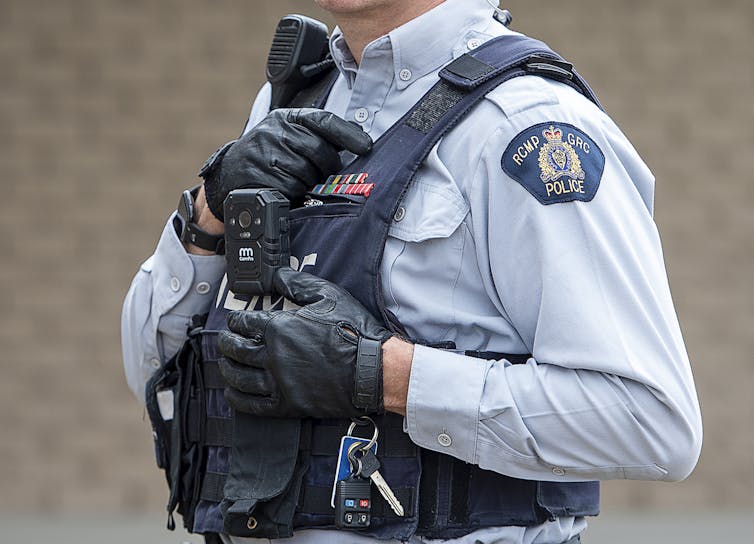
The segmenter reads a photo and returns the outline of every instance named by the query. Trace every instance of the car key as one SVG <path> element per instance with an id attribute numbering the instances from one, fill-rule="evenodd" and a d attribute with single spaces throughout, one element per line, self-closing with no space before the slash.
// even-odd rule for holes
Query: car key
<path id="1" fill-rule="evenodd" d="M 369 478 L 376 486 L 380 493 L 390 506 L 397 516 L 404 516 L 404 509 L 400 502 L 395 495 L 379 471 L 380 463 L 373 451 L 369 450 L 362 450 L 363 455 L 358 460 L 359 469 L 356 475 L 362 478 Z"/>

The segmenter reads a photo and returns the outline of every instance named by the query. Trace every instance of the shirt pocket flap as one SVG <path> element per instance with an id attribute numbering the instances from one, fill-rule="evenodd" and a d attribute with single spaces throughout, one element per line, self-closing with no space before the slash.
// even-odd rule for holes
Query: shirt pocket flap
<path id="1" fill-rule="evenodd" d="M 457 229 L 470 210 L 468 205 L 454 183 L 445 183 L 440 186 L 429 184 L 418 179 L 414 181 L 394 217 L 389 230 L 389 236 L 408 242 L 420 242 L 431 239 L 442 238 L 447 238 Z"/>

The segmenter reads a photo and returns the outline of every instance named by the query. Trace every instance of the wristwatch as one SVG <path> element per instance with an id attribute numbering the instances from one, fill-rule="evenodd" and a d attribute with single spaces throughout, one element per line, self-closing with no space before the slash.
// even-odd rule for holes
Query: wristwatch
<path id="1" fill-rule="evenodd" d="M 177 210 L 177 214 L 174 220 L 174 225 L 177 234 L 181 242 L 191 244 L 208 251 L 212 251 L 218 254 L 224 254 L 224 235 L 213 235 L 198 227 L 194 221 L 194 202 L 201 185 L 198 185 L 190 189 L 183 191 L 178 204 Z"/>

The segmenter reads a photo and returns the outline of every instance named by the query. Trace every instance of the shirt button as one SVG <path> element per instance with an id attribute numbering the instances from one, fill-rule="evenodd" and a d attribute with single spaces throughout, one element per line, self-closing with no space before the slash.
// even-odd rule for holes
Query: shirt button
<path id="1" fill-rule="evenodd" d="M 369 117 L 369 113 L 367 109 L 365 108 L 359 108 L 355 111 L 354 115 L 354 119 L 358 122 L 362 122 L 366 121 Z"/>
<path id="2" fill-rule="evenodd" d="M 565 471 L 564 469 L 559 467 L 556 467 L 552 469 L 552 473 L 557 476 L 563 476 L 565 475 Z"/>
<path id="3" fill-rule="evenodd" d="M 149 365 L 154 369 L 156 370 L 160 368 L 161 365 L 159 359 L 157 358 L 151 358 L 149 361 Z"/>
<path id="4" fill-rule="evenodd" d="M 209 293 L 210 289 L 210 284 L 207 282 L 201 282 L 197 284 L 195 289 L 198 294 L 203 295 Z"/>
<path id="5" fill-rule="evenodd" d="M 409 81 L 412 77 L 412 72 L 408 69 L 405 68 L 400 70 L 399 74 L 399 78 L 403 81 Z"/>
<path id="6" fill-rule="evenodd" d="M 480 39 L 474 38 L 467 41 L 467 47 L 470 51 L 471 50 L 478 48 L 481 44 L 482 43 Z"/>
<path id="7" fill-rule="evenodd" d="M 452 445 L 452 440 L 450 436 L 449 435 L 445 433 L 441 433 L 437 438 L 439 444 L 444 447 L 448 447 Z"/>
<path id="8" fill-rule="evenodd" d="M 180 288 L 181 284 L 179 279 L 176 277 L 172 277 L 170 281 L 170 287 L 174 292 L 178 292 Z"/>
<path id="9" fill-rule="evenodd" d="M 394 218 L 395 222 L 401 222 L 404 218 L 406 214 L 406 209 L 402 206 L 395 211 Z"/>

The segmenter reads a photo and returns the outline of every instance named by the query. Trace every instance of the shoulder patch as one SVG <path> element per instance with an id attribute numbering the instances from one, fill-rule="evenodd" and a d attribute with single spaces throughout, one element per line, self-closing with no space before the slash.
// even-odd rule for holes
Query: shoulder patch
<path id="1" fill-rule="evenodd" d="M 575 201 L 590 202 L 596 194 L 604 171 L 605 161 L 604 154 L 595 142 L 581 130 L 569 124 L 552 121 L 530 127 L 515 137 L 504 152 L 501 162 L 503 170 L 512 178 L 519 183 L 543 205 Z"/>

